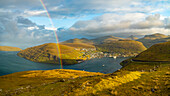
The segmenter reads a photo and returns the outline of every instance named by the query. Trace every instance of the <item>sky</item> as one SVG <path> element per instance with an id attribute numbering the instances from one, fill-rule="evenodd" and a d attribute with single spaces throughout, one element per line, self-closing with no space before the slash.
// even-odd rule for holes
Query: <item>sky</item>
<path id="1" fill-rule="evenodd" d="M 112 35 L 120 37 L 127 37 L 131 35 L 142 37 L 142 36 L 157 33 L 161 33 L 166 35 L 170 35 L 170 0 L 42 0 L 47 9 L 47 11 L 44 9 L 40 0 L 0 0 L 0 46 L 10 46 L 19 47 L 23 49 L 29 47 L 52 42 L 56 42 L 56 38 L 54 33 L 54 29 L 57 32 L 58 38 L 60 42 L 70 39 L 77 38 L 89 38 L 89 39 L 103 36 Z M 47 12 L 48 12 L 51 18 L 47 17 Z M 49 19 L 51 19 L 53 24 L 52 25 Z"/>

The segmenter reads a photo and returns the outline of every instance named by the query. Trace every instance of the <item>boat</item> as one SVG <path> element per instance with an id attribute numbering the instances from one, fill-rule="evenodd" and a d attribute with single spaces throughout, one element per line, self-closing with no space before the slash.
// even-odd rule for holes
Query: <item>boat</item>
<path id="1" fill-rule="evenodd" d="M 118 57 L 114 56 L 112 57 L 115 59 Z"/>
<path id="2" fill-rule="evenodd" d="M 103 64 L 102 66 L 104 67 L 106 65 Z"/>

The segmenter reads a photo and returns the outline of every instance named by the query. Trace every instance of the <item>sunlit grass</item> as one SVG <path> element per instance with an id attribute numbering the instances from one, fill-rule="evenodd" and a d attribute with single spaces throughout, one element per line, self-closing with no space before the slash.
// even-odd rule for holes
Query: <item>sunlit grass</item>
<path id="1" fill-rule="evenodd" d="M 73 70 L 63 69 L 65 70 L 61 69 L 55 69 L 57 70 L 53 70 L 41 71 L 30 71 L 26 73 L 28 74 L 20 76 L 23 77 L 37 77 L 52 78 L 76 78 L 82 76 L 82 77 L 87 76 L 91 75 L 89 76 L 97 75 L 102 75 L 102 73 L 89 72 L 85 71 Z"/>

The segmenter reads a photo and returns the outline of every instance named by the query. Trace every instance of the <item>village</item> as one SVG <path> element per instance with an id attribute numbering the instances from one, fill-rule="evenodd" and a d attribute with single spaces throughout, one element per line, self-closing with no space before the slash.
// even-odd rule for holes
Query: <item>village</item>
<path id="1" fill-rule="evenodd" d="M 108 57 L 116 59 L 118 57 L 130 57 L 135 56 L 138 54 L 136 53 L 129 53 L 131 52 L 127 53 L 121 53 L 107 52 L 101 52 L 96 50 L 96 48 L 85 48 L 79 49 L 75 48 L 75 50 L 79 50 L 83 52 L 80 53 L 83 53 L 83 58 L 85 58 L 86 56 L 87 59 L 98 58 Z"/>

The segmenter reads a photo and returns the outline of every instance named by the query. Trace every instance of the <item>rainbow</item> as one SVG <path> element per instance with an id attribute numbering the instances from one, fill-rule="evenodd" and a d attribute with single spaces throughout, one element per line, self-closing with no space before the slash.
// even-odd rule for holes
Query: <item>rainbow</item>
<path id="1" fill-rule="evenodd" d="M 59 43 L 58 36 L 56 32 L 56 30 L 53 31 L 56 39 L 57 45 L 57 49 L 59 57 L 60 68 L 63 69 L 62 59 L 61 56 L 61 52 Z M 54 24 L 48 11 L 43 1 L 44 0 L 40 0 L 42 6 L 46 12 L 47 15 L 52 26 L 52 28 L 56 28 L 54 26 Z"/>

